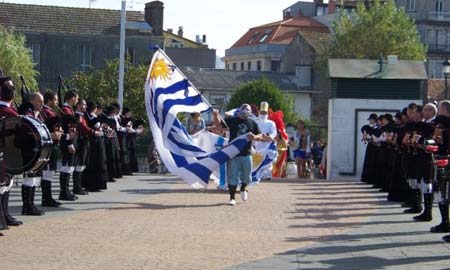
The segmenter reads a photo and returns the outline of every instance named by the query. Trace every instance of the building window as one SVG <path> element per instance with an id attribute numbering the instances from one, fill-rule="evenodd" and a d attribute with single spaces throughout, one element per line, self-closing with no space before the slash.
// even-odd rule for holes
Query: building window
<path id="1" fill-rule="evenodd" d="M 425 43 L 431 47 L 433 46 L 433 33 L 432 29 L 427 29 L 426 32 Z"/>
<path id="2" fill-rule="evenodd" d="M 258 36 L 259 32 L 257 31 L 255 32 L 254 32 L 252 36 L 248 42 L 247 41 L 247 45 L 251 44 L 256 38 Z"/>
<path id="3" fill-rule="evenodd" d="M 227 100 L 227 96 L 224 94 L 210 94 L 209 99 L 209 101 L 212 107 L 213 108 L 218 110 L 220 114 L 224 114 L 226 110 Z M 212 122 L 212 115 L 211 113 L 207 113 L 204 118 L 208 122 Z"/>
<path id="4" fill-rule="evenodd" d="M 84 71 L 82 72 L 90 71 L 92 68 L 92 48 L 88 46 L 77 46 L 76 61 L 76 66 L 78 71 Z"/>
<path id="5" fill-rule="evenodd" d="M 136 64 L 135 49 L 133 48 L 127 48 L 126 51 L 126 58 L 129 62 L 129 64 L 135 66 Z"/>
<path id="6" fill-rule="evenodd" d="M 300 65 L 296 66 L 296 73 L 295 78 L 296 76 L 296 82 L 298 86 L 305 87 L 310 87 L 311 85 L 311 66 L 309 65 Z"/>
<path id="7" fill-rule="evenodd" d="M 226 65 L 226 70 L 229 70 L 229 66 L 230 67 L 228 63 Z"/>
<path id="8" fill-rule="evenodd" d="M 260 37 L 259 43 L 262 43 L 269 37 L 273 30 L 272 29 L 268 29 L 270 30 L 267 30 L 261 38 Z"/>
<path id="9" fill-rule="evenodd" d="M 241 66 L 240 64 L 241 67 L 241 70 L 244 70 L 244 62 L 241 62 Z"/>
<path id="10" fill-rule="evenodd" d="M 257 71 L 261 71 L 262 68 L 261 61 L 257 61 Z"/>
<path id="11" fill-rule="evenodd" d="M 280 61 L 271 61 L 271 71 L 276 72 L 280 71 Z"/>
<path id="12" fill-rule="evenodd" d="M 329 7 L 320 5 L 316 7 L 316 16 L 320 16 L 325 15 L 328 13 L 327 8 Z"/>
<path id="13" fill-rule="evenodd" d="M 171 39 L 171 47 L 179 48 L 183 48 L 184 46 L 184 44 L 182 42 L 175 39 Z"/>
<path id="14" fill-rule="evenodd" d="M 251 61 L 248 61 L 247 65 L 247 69 L 250 70 L 251 70 Z"/>
<path id="15" fill-rule="evenodd" d="M 224 113 L 226 108 L 226 95 L 224 94 L 213 94 L 215 95 L 210 95 L 210 102 L 213 108 L 217 109 L 220 113 Z"/>
<path id="16" fill-rule="evenodd" d="M 233 63 L 233 70 L 237 70 L 237 63 Z"/>
<path id="17" fill-rule="evenodd" d="M 416 1 L 414 0 L 408 0 L 407 3 L 407 11 L 415 11 L 416 9 Z"/>
<path id="18" fill-rule="evenodd" d="M 31 43 L 29 44 L 28 45 L 28 49 L 29 47 L 31 53 L 32 61 L 35 64 L 34 69 L 35 69 L 39 71 L 40 69 L 40 44 L 36 43 Z"/>
<path id="19" fill-rule="evenodd" d="M 443 0 L 439 0 L 437 1 L 436 2 L 436 12 L 439 13 L 437 14 L 441 16 L 444 14 L 442 14 L 444 10 L 444 5 Z"/>

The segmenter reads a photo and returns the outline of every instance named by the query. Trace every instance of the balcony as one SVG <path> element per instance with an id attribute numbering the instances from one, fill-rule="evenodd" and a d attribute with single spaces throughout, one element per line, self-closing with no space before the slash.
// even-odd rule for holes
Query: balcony
<path id="1" fill-rule="evenodd" d="M 426 44 L 427 48 L 428 46 L 428 51 L 441 52 L 450 52 L 450 44 Z"/>
<path id="2" fill-rule="evenodd" d="M 428 20 L 437 21 L 441 21 L 450 22 L 450 13 L 448 12 L 430 11 L 428 14 Z"/>

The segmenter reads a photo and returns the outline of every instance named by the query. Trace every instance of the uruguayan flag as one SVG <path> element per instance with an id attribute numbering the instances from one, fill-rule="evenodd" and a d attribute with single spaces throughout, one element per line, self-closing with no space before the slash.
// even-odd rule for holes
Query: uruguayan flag
<path id="1" fill-rule="evenodd" d="M 193 135 L 191 135 L 192 141 L 193 139 L 194 144 L 207 151 L 211 153 L 221 149 L 228 143 L 228 139 L 203 129 L 204 130 L 200 131 Z M 225 163 L 222 163 L 218 169 L 214 170 L 210 177 L 212 179 L 218 184 L 219 188 L 224 189 L 227 187 L 227 179 L 226 181 L 227 173 L 227 167 Z"/>
<path id="2" fill-rule="evenodd" d="M 258 183 L 262 179 L 267 177 L 271 177 L 272 173 L 273 162 L 276 160 L 278 154 L 277 149 L 276 142 L 255 142 L 254 145 L 255 150 L 254 157 L 254 161 L 252 173 L 252 183 Z"/>
<path id="3" fill-rule="evenodd" d="M 213 152 L 208 151 L 195 144 L 185 128 L 177 118 L 177 114 L 183 112 L 191 113 L 209 111 L 211 108 L 198 91 L 165 54 L 162 50 L 158 49 L 153 56 L 145 84 L 145 103 L 153 138 L 161 159 L 170 172 L 180 177 L 194 188 L 206 188 L 212 173 L 231 158 L 235 157 L 249 140 L 246 135 L 237 138 L 220 150 Z"/>

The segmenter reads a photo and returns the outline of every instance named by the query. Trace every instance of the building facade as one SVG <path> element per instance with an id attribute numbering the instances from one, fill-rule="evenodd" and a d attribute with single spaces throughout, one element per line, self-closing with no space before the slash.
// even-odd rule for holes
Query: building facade
<path id="1" fill-rule="evenodd" d="M 330 82 L 325 73 L 317 65 L 317 59 L 325 46 L 329 45 L 330 39 L 330 35 L 326 33 L 311 31 L 298 31 L 297 35 L 288 47 L 282 57 L 281 71 L 290 74 L 298 87 L 309 93 L 309 99 L 311 103 L 310 119 L 321 125 L 326 125 L 328 117 L 328 100 L 330 97 Z"/>
<path id="2" fill-rule="evenodd" d="M 0 25 L 21 33 L 25 35 L 27 46 L 30 48 L 35 68 L 39 72 L 38 83 L 41 88 L 55 88 L 58 84 L 58 75 L 68 77 L 77 71 L 85 72 L 104 67 L 107 60 L 119 58 L 120 36 L 120 10 L 114 10 L 78 8 L 19 4 L 0 3 Z M 132 64 L 149 63 L 155 45 L 164 48 L 165 40 L 163 25 L 163 3 L 159 1 L 154 1 L 146 4 L 145 12 L 127 11 L 126 36 L 125 46 L 127 55 Z M 209 67 L 214 67 L 215 61 L 215 50 L 210 50 L 201 43 L 197 48 L 179 53 L 185 48 L 175 47 L 168 47 L 168 54 L 176 64 Z"/>
<path id="3" fill-rule="evenodd" d="M 297 86 L 292 77 L 284 73 L 274 72 L 240 71 L 217 70 L 213 69 L 187 68 L 183 68 L 182 70 L 189 80 L 193 83 L 206 99 L 208 99 L 212 106 L 216 108 L 223 113 L 226 110 L 227 102 L 230 99 L 233 92 L 240 84 L 264 78 L 267 79 L 276 85 L 287 99 L 292 99 L 294 103 L 294 111 L 301 116 L 309 119 L 311 110 L 310 105 L 311 103 L 309 91 Z M 209 120 L 210 115 L 206 115 L 207 120 Z"/>
<path id="4" fill-rule="evenodd" d="M 397 5 L 404 8 L 405 12 L 412 18 L 414 19 L 422 42 L 428 47 L 427 56 L 427 69 L 429 78 L 433 79 L 435 78 L 439 79 L 444 77 L 442 73 L 442 64 L 450 55 L 450 0 L 396 0 Z"/>
<path id="5" fill-rule="evenodd" d="M 230 70 L 265 71 L 279 72 L 281 65 L 281 58 L 288 46 L 294 38 L 299 30 L 311 30 L 321 32 L 328 32 L 328 28 L 308 17 L 288 17 L 281 21 L 276 22 L 251 28 L 230 48 L 226 50 L 224 59 L 225 63 L 225 69 Z"/>
<path id="6" fill-rule="evenodd" d="M 329 59 L 329 76 L 332 82 L 332 89 L 328 107 L 329 113 L 327 159 L 327 180 L 360 180 L 361 172 L 363 166 L 366 144 L 362 143 L 362 135 L 359 129 L 367 123 L 367 119 L 371 113 L 383 114 L 388 113 L 393 115 L 412 102 L 421 103 L 425 89 L 427 77 L 424 61 L 406 60 L 397 60 L 389 61 L 381 66 L 378 60 L 360 59 Z"/>

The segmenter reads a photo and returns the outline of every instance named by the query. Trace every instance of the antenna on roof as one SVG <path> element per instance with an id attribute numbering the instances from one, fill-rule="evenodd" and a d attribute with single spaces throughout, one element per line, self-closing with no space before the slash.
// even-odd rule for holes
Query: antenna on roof
<path id="1" fill-rule="evenodd" d="M 89 4 L 89 10 L 91 7 L 91 3 L 98 1 L 96 0 L 88 0 Z"/>
<path id="2" fill-rule="evenodd" d="M 144 2 L 145 1 L 139 0 L 128 0 L 127 3 L 127 10 L 143 10 Z"/>

